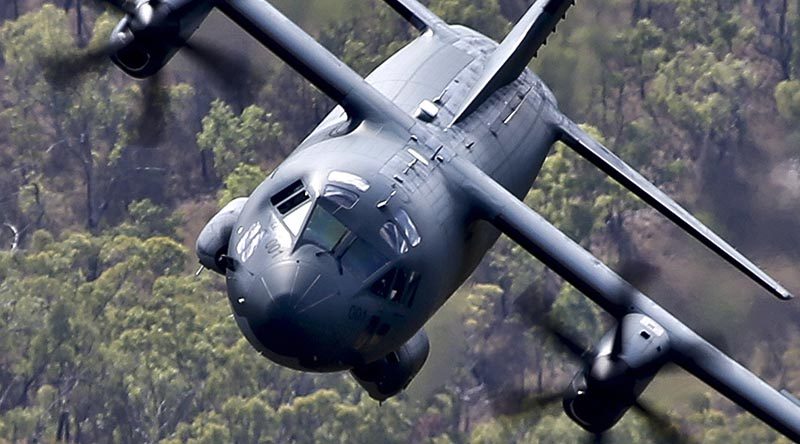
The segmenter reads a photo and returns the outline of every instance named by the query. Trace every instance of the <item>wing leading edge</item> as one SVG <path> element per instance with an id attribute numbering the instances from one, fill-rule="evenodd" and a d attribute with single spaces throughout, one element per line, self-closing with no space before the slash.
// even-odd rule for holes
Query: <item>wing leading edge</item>
<path id="1" fill-rule="evenodd" d="M 564 116 L 560 116 L 561 120 L 558 124 L 560 140 L 654 208 L 717 254 L 778 298 L 785 300 L 793 299 L 791 293 L 749 260 L 659 189 L 613 153 L 586 133 L 576 124 Z"/>
<path id="2" fill-rule="evenodd" d="M 347 66 L 265 0 L 226 0 L 214 3 L 221 11 L 261 43 L 327 95 L 343 107 L 352 121 L 357 123 L 366 120 L 383 123 L 393 123 L 407 129 L 414 125 L 414 120 Z"/>
<path id="3" fill-rule="evenodd" d="M 618 319 L 629 313 L 641 313 L 651 318 L 668 332 L 671 343 L 671 357 L 673 361 L 778 431 L 796 442 L 800 442 L 800 407 L 738 363 L 706 341 L 668 312 L 632 286 L 600 261 L 522 202 L 474 165 L 464 159 L 456 157 L 450 160 L 443 170 L 453 186 L 473 199 L 483 217 L 608 312 Z"/>

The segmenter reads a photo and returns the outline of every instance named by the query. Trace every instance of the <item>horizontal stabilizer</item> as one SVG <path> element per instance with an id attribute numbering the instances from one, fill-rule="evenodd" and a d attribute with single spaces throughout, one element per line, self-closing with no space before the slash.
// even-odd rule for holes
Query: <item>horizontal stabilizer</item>
<path id="1" fill-rule="evenodd" d="M 455 38 L 455 34 L 443 20 L 437 16 L 426 7 L 416 0 L 383 0 L 399 14 L 416 28 L 423 32 L 430 30 L 441 37 L 450 37 Z"/>
<path id="2" fill-rule="evenodd" d="M 780 299 L 787 300 L 794 297 L 774 279 L 768 275 L 654 185 L 602 145 L 593 139 L 573 122 L 564 117 L 560 127 L 560 140 L 614 179 L 637 196 L 656 209 L 677 225 Z"/>
<path id="3" fill-rule="evenodd" d="M 574 0 L 537 0 L 489 58 L 484 69 L 483 73 L 472 89 L 468 97 L 450 125 L 456 124 L 474 111 L 497 90 L 517 79 L 530 61 L 534 57 L 569 9 L 574 4 Z"/>

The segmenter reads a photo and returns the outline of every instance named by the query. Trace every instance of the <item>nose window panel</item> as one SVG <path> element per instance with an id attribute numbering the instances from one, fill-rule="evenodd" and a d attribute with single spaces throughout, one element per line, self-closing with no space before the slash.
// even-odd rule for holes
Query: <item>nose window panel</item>
<path id="1" fill-rule="evenodd" d="M 313 210 L 307 226 L 302 235 L 302 241 L 312 243 L 327 251 L 332 251 L 348 231 L 346 227 L 321 206 L 317 205 Z"/>
<path id="2" fill-rule="evenodd" d="M 413 298 L 413 294 L 416 290 L 417 278 L 416 273 L 413 272 L 409 273 L 400 268 L 393 268 L 378 279 L 371 286 L 370 291 L 375 295 L 388 300 L 402 304 L 405 304 L 408 300 L 409 307 Z"/>

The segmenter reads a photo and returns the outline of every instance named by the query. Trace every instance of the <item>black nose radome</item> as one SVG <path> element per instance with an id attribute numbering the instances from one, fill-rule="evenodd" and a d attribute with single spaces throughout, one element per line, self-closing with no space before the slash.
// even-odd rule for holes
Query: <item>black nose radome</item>
<path id="1" fill-rule="evenodd" d="M 340 296 L 334 278 L 311 263 L 289 260 L 270 265 L 263 273 L 255 273 L 247 269 L 237 270 L 228 282 L 229 295 L 236 314 L 246 318 L 254 336 L 270 359 L 286 365 L 285 359 L 305 363 L 309 366 L 331 359 L 337 348 L 337 341 L 334 325 L 340 316 Z"/>

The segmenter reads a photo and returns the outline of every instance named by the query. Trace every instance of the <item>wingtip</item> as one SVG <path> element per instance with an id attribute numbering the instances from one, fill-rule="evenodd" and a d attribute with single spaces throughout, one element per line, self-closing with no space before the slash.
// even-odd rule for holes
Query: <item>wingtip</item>
<path id="1" fill-rule="evenodd" d="M 773 294 L 777 297 L 782 300 L 787 301 L 794 299 L 794 295 L 782 286 L 777 284 L 770 289 Z"/>

